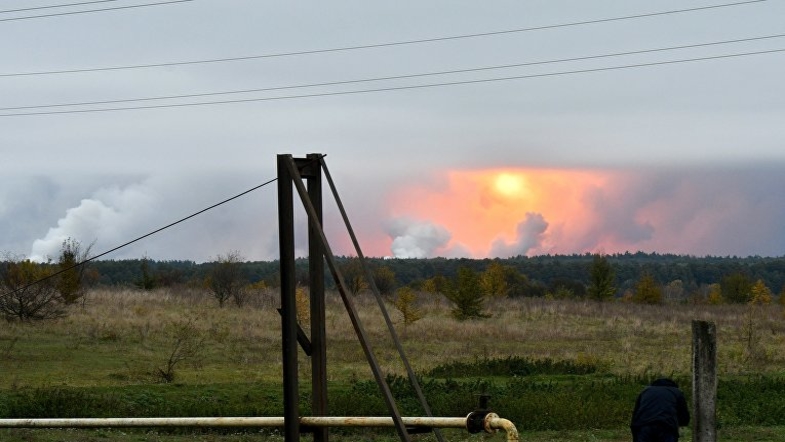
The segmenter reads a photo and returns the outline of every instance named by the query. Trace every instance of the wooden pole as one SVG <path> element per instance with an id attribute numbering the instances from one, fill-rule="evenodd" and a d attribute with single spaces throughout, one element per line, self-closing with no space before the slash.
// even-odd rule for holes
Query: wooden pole
<path id="1" fill-rule="evenodd" d="M 693 442 L 717 442 L 716 431 L 717 366 L 716 338 L 716 329 L 714 323 L 694 320 L 692 324 L 692 343 L 693 395 L 692 399 L 693 405 L 692 436 Z"/>

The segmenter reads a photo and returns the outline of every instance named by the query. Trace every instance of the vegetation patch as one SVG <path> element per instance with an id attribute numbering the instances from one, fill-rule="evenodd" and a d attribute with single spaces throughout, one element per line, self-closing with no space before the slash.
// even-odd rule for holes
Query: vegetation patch
<path id="1" fill-rule="evenodd" d="M 583 375 L 597 373 L 599 368 L 596 363 L 570 360 L 537 359 L 515 356 L 509 356 L 505 358 L 484 358 L 469 362 L 456 361 L 437 366 L 426 372 L 426 376 L 440 378 L 491 377 L 503 377 L 541 375 Z"/>

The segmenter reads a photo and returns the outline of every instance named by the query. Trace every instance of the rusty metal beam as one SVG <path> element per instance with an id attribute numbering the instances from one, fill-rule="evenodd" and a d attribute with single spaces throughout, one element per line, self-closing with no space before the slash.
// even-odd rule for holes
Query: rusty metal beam
<path id="1" fill-rule="evenodd" d="M 315 222 L 309 222 L 308 233 L 309 255 L 310 327 L 311 336 L 312 400 L 312 407 L 311 411 L 313 416 L 328 416 L 327 370 L 326 345 L 326 319 L 324 269 L 324 249 L 319 238 L 318 230 L 323 228 L 322 176 L 321 159 L 324 155 L 318 154 L 308 154 L 302 175 L 306 177 L 308 195 L 315 209 Z M 328 442 L 328 427 L 314 427 L 313 432 L 313 442 Z"/>
<path id="2" fill-rule="evenodd" d="M 300 440 L 299 413 L 299 392 L 298 371 L 296 303 L 295 299 L 296 283 L 295 272 L 294 219 L 292 182 L 293 178 L 291 173 L 293 162 L 291 155 L 277 155 L 278 184 L 278 217 L 280 260 L 282 335 L 282 355 L 283 375 L 284 415 L 286 419 L 284 427 L 285 442 L 296 442 Z"/>

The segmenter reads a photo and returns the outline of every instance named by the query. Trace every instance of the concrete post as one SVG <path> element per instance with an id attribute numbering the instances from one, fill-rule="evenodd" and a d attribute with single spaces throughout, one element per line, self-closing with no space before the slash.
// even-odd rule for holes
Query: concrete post
<path id="1" fill-rule="evenodd" d="M 717 442 L 716 429 L 717 366 L 716 340 L 716 329 L 714 323 L 694 320 L 692 324 L 692 367 L 693 375 L 692 398 L 693 407 L 692 432 L 692 442 Z"/>

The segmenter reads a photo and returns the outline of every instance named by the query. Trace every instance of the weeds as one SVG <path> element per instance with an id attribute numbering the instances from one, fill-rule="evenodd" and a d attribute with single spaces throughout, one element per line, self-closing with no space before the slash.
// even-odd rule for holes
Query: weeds
<path id="1" fill-rule="evenodd" d="M 170 383 L 174 381 L 175 377 L 175 367 L 182 362 L 187 361 L 198 363 L 206 337 L 201 331 L 197 329 L 193 319 L 189 319 L 184 321 L 179 321 L 172 324 L 169 329 L 169 333 L 171 341 L 171 348 L 168 359 L 163 367 L 157 369 L 158 378 L 161 382 Z"/>

